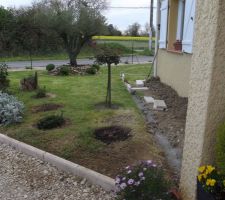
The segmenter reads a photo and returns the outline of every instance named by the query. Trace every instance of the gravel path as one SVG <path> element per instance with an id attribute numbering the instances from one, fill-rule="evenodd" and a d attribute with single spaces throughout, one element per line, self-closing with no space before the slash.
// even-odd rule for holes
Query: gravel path
<path id="1" fill-rule="evenodd" d="M 113 199 L 112 196 L 101 189 L 95 186 L 88 184 L 85 179 L 82 180 L 78 178 L 60 171 L 54 167 L 50 166 L 49 164 L 26 155 L 16 151 L 10 147 L 0 143 L 0 199 L 3 200 L 44 200 L 42 199 L 51 200 L 109 200 Z"/>

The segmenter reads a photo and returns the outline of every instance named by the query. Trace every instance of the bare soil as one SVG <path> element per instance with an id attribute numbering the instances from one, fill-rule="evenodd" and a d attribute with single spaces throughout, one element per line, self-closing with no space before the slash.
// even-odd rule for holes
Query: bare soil
<path id="1" fill-rule="evenodd" d="M 162 165 L 166 164 L 163 152 L 161 151 L 159 147 L 154 141 L 153 137 L 147 133 L 144 123 L 140 130 L 140 121 L 137 121 L 136 116 L 132 111 L 117 111 L 116 109 L 117 114 L 98 122 L 98 127 L 112 127 L 114 126 L 127 127 L 131 130 L 130 134 L 133 136 L 123 141 L 119 141 L 108 144 L 103 144 L 100 150 L 95 150 L 87 151 L 84 147 L 83 149 L 81 144 L 78 149 L 75 145 L 72 155 L 69 155 L 68 159 L 76 163 L 106 175 L 110 177 L 115 178 L 118 174 L 125 166 L 130 165 L 137 164 L 141 160 L 154 160 L 158 165 Z M 54 153 L 59 152 L 63 152 L 60 149 L 62 142 L 64 147 L 68 142 L 68 144 L 79 139 L 76 136 L 72 135 L 65 140 L 58 139 L 60 140 L 49 141 L 49 150 Z"/>
<path id="2" fill-rule="evenodd" d="M 154 114 L 156 122 L 157 127 L 160 131 L 161 133 L 166 135 L 168 138 L 170 142 L 173 147 L 178 147 L 182 149 L 183 149 L 184 141 L 185 126 L 186 120 L 187 108 L 188 102 L 188 98 L 184 98 L 179 96 L 176 91 L 169 86 L 160 82 L 161 81 L 156 79 L 152 79 L 147 82 L 147 87 L 148 85 L 149 89 L 145 94 L 147 96 L 151 96 L 155 99 L 157 99 L 164 100 L 168 108 L 166 112 L 162 112 L 154 111 Z"/>
<path id="3" fill-rule="evenodd" d="M 33 113 L 44 112 L 50 111 L 57 110 L 63 107 L 63 105 L 61 104 L 57 104 L 50 103 L 46 104 L 43 104 L 38 106 L 34 106 L 32 109 L 32 111 Z"/>
<path id="4" fill-rule="evenodd" d="M 144 92 L 144 96 L 150 96 L 156 99 L 160 100 L 164 100 L 167 105 L 167 109 L 164 111 L 157 111 L 153 109 L 153 105 L 145 103 L 144 98 L 140 96 L 134 96 L 134 99 L 137 104 L 139 108 L 143 113 L 145 117 L 147 128 L 149 133 L 154 136 L 155 140 L 162 149 L 165 157 L 167 161 L 168 169 L 171 173 L 174 180 L 179 180 L 182 160 L 183 147 L 184 143 L 185 130 L 186 116 L 187 111 L 188 99 L 181 97 L 170 87 L 160 82 L 160 79 L 154 78 L 147 81 L 146 86 L 148 86 L 149 90 Z"/>
<path id="5" fill-rule="evenodd" d="M 111 126 L 109 127 L 105 127 L 96 129 L 94 132 L 95 138 L 107 144 L 110 144 L 114 142 L 120 141 L 124 141 L 128 139 L 131 136 L 130 131 L 131 133 L 131 129 L 126 127 L 120 126 Z"/>

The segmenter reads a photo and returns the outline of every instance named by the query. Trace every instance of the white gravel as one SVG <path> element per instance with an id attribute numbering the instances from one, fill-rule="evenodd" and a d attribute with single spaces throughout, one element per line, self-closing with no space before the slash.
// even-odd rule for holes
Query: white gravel
<path id="1" fill-rule="evenodd" d="M 25 200 L 23 199 L 31 200 L 44 200 L 42 199 L 51 200 L 111 200 L 113 199 L 112 195 L 102 190 L 101 188 L 88 184 L 85 179 L 80 179 L 69 174 L 67 174 L 44 162 L 16 151 L 10 147 L 4 144 L 0 144 L 0 200 Z"/>

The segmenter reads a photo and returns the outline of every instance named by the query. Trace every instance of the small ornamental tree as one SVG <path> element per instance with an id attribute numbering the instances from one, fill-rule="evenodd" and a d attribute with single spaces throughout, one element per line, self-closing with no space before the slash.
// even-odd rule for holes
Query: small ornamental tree
<path id="1" fill-rule="evenodd" d="M 106 102 L 106 106 L 110 108 L 111 108 L 112 104 L 111 97 L 111 65 L 114 64 L 116 65 L 119 64 L 120 60 L 120 56 L 119 56 L 118 52 L 111 48 L 106 46 L 99 48 L 95 57 L 96 57 L 96 62 L 99 64 L 107 64 L 108 70 L 108 78 L 107 89 Z"/>

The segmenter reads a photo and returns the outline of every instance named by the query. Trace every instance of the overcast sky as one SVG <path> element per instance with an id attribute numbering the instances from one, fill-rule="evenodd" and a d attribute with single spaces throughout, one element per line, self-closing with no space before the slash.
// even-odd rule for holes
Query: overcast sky
<path id="1" fill-rule="evenodd" d="M 149 22 L 149 10 L 147 9 L 134 9 L 109 9 L 108 11 L 103 14 L 106 16 L 108 24 L 112 24 L 118 27 L 119 29 L 124 31 L 128 26 L 129 25 L 135 22 L 137 22 L 141 24 L 144 29 L 145 22 Z M 150 2 L 150 0 L 108 0 L 110 6 L 123 6 L 121 7 L 128 6 L 132 6 L 136 7 L 141 6 L 149 6 Z M 6 7 L 15 6 L 17 7 L 22 6 L 31 5 L 31 4 L 33 0 L 0 0 L 0 5 L 2 5 Z"/>

